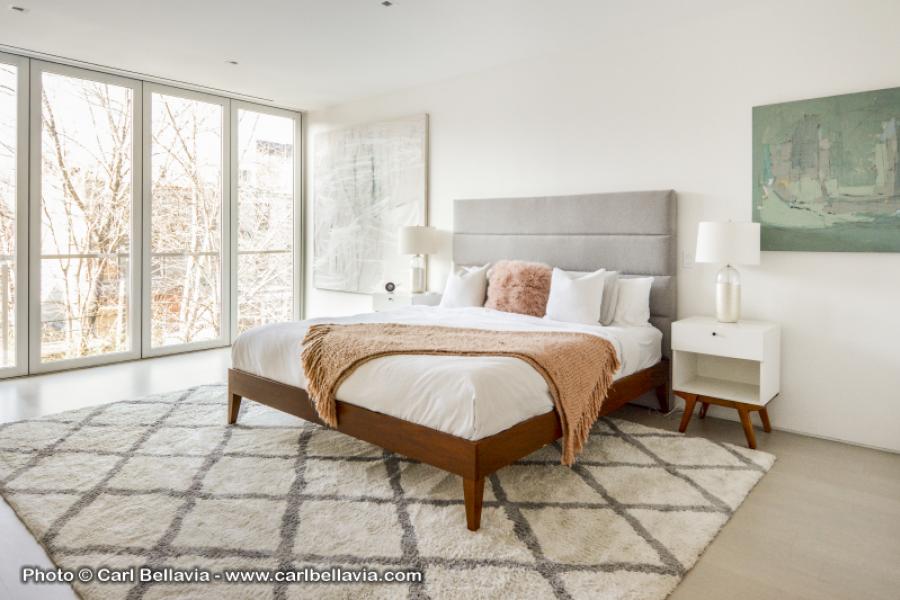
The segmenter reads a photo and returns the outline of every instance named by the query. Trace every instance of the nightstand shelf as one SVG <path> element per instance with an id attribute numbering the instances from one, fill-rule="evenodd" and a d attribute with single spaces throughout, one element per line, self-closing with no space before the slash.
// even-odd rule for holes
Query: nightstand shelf
<path id="1" fill-rule="evenodd" d="M 743 321 L 736 323 L 720 323 L 713 318 L 693 317 L 675 322 L 672 327 L 673 371 L 673 392 L 685 401 L 685 412 L 679 430 L 685 432 L 697 403 L 701 405 L 700 418 L 704 418 L 710 404 L 734 408 L 739 413 L 750 448 L 757 447 L 749 413 L 758 411 L 765 431 L 771 431 L 766 405 L 780 392 L 780 328 L 776 324 L 759 321 Z"/>
<path id="2" fill-rule="evenodd" d="M 759 395 L 760 389 L 757 385 L 709 377 L 699 376 L 687 381 L 678 384 L 679 391 L 691 393 L 701 396 L 710 396 L 742 403 L 759 404 Z"/>

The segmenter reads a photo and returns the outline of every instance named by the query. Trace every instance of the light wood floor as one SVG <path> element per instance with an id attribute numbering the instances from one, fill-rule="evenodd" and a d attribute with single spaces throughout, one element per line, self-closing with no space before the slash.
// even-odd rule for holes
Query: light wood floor
<path id="1" fill-rule="evenodd" d="M 842 599 L 900 599 L 900 455 L 778 431 L 767 434 L 756 428 L 757 447 L 778 457 L 772 469 L 758 484 L 670 598 L 676 600 Z M 686 434 L 739 444 L 746 443 L 740 423 L 712 418 L 701 420 L 694 415 Z M 620 416 L 651 426 L 676 431 L 681 415 L 680 411 L 666 416 L 627 406 Z"/>
<path id="2" fill-rule="evenodd" d="M 227 382 L 227 370 L 230 365 L 230 348 L 187 353 L 144 360 L 139 360 L 98 367 L 71 370 L 56 373 L 0 380 L 0 423 L 20 420 L 113 401 L 172 391 L 202 384 Z"/>
<path id="3" fill-rule="evenodd" d="M 758 448 L 775 454 L 779 458 L 673 594 L 672 600 L 765 599 L 900 599 L 900 455 L 777 431 L 768 435 L 757 429 Z M 9 421 L 205 383 L 223 382 L 229 361 L 228 350 L 217 350 L 0 382 L 0 422 Z M 6 504 L 0 501 L 0 598 L 75 598 L 69 587 L 21 585 L 18 580 L 20 564 L 50 565 L 49 560 Z M 711 418 L 699 420 L 695 415 L 687 434 L 736 443 L 745 443 L 739 423 Z M 681 413 L 664 414 L 628 406 L 618 416 L 655 427 L 676 431 Z"/>

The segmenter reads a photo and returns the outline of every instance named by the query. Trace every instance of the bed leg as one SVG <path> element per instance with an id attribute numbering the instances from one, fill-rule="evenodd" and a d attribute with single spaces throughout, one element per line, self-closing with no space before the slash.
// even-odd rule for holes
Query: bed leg
<path id="1" fill-rule="evenodd" d="M 230 425 L 236 423 L 240 408 L 242 398 L 240 395 L 232 393 L 229 389 L 228 394 L 229 399 L 228 406 L 227 423 Z"/>
<path id="2" fill-rule="evenodd" d="M 473 479 L 463 478 L 464 495 L 467 525 L 468 529 L 472 531 L 477 531 L 480 527 L 484 487 L 484 478 Z"/>
<path id="3" fill-rule="evenodd" d="M 669 392 L 668 383 L 666 382 L 656 387 L 655 390 L 656 395 L 659 405 L 661 413 L 669 413 Z"/>

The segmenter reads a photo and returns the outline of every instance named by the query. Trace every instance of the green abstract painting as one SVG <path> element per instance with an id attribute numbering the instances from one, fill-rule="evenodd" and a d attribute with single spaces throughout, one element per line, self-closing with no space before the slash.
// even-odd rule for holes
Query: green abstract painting
<path id="1" fill-rule="evenodd" d="M 761 249 L 766 250 L 846 252 L 900 252 L 900 149 L 898 145 L 898 123 L 900 119 L 900 88 L 889 89 L 753 107 L 753 219 L 761 224 Z"/>

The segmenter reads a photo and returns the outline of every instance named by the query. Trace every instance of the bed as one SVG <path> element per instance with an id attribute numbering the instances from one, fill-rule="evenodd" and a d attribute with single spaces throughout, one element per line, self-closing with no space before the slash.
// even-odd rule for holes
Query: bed
<path id="1" fill-rule="evenodd" d="M 300 360 L 300 347 L 307 328 L 316 323 L 388 322 L 517 331 L 580 331 L 610 340 L 622 364 L 602 408 L 605 415 L 648 392 L 655 392 L 660 408 L 667 412 L 670 384 L 668 338 L 676 307 L 675 268 L 675 195 L 671 190 L 553 197 L 461 200 L 454 202 L 454 264 L 478 265 L 508 258 L 538 261 L 572 271 L 590 271 L 603 267 L 626 274 L 654 276 L 650 302 L 652 326 L 624 327 L 578 325 L 478 308 L 451 309 L 419 306 L 381 313 L 268 325 L 243 333 L 234 343 L 228 381 L 228 424 L 235 424 L 244 397 L 323 425 L 309 398 Z M 525 363 L 513 357 L 403 356 L 377 358 L 363 365 L 340 386 L 337 396 L 338 431 L 462 476 L 467 528 L 479 529 L 485 476 L 560 438 L 562 430 L 544 379 Z"/>

